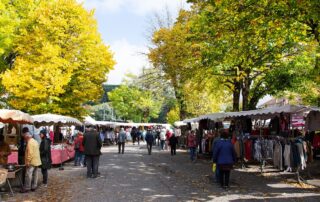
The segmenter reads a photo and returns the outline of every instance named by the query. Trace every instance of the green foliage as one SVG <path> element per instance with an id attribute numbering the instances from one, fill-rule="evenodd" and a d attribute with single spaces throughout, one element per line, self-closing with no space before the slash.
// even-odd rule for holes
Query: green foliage
<path id="1" fill-rule="evenodd" d="M 161 103 L 153 98 L 152 93 L 153 92 L 141 90 L 136 87 L 133 87 L 125 85 L 121 85 L 120 87 L 108 93 L 109 98 L 112 106 L 115 110 L 117 114 L 125 120 L 131 120 L 135 122 L 148 122 L 152 118 L 157 118 L 161 107 Z"/>
<path id="2" fill-rule="evenodd" d="M 167 122 L 171 124 L 175 124 L 173 123 L 180 120 L 180 118 L 179 113 L 180 115 L 179 109 L 180 108 L 176 107 L 172 109 L 168 112 L 167 117 Z"/>
<path id="3" fill-rule="evenodd" d="M 149 50 L 148 56 L 154 67 L 162 72 L 162 79 L 169 81 L 174 93 L 174 96 L 177 102 L 180 120 L 187 118 L 187 116 L 192 116 L 204 112 L 209 113 L 218 109 L 217 105 L 223 103 L 218 98 L 224 92 L 224 88 L 216 88 L 210 92 L 209 87 L 211 83 L 215 83 L 216 79 L 211 79 L 210 81 L 204 82 L 202 72 L 193 71 L 198 58 L 197 44 L 189 40 L 190 34 L 190 20 L 193 16 L 193 13 L 182 10 L 175 24 L 171 27 L 161 27 L 153 33 L 152 43 L 153 45 Z M 216 106 L 212 108 L 214 102 Z"/>

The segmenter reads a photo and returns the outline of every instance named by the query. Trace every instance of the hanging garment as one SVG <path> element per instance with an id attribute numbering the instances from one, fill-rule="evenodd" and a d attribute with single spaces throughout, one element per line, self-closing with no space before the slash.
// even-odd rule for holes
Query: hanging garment
<path id="1" fill-rule="evenodd" d="M 242 157 L 240 155 L 240 142 L 238 141 L 236 141 L 234 145 L 235 150 L 237 158 L 238 158 Z"/>
<path id="2" fill-rule="evenodd" d="M 302 167 L 301 168 L 303 171 L 306 167 L 306 160 L 303 147 L 303 143 L 296 143 L 298 149 L 298 153 L 300 160 L 300 165 L 298 165 Z"/>
<path id="3" fill-rule="evenodd" d="M 309 164 L 313 162 L 313 152 L 312 147 L 310 142 L 307 142 L 307 151 L 306 149 L 307 153 L 307 163 Z"/>
<path id="4" fill-rule="evenodd" d="M 260 140 L 257 140 L 254 144 L 254 159 L 260 161 L 262 160 L 262 156 L 261 145 Z"/>
<path id="5" fill-rule="evenodd" d="M 252 160 L 252 142 L 251 140 L 247 140 L 244 144 L 245 154 L 245 158 L 248 160 Z"/>
<path id="6" fill-rule="evenodd" d="M 284 165 L 288 167 L 293 167 L 293 162 L 292 164 L 293 158 L 291 149 L 291 145 L 290 144 L 286 144 L 285 147 L 283 154 L 284 160 Z"/>
<path id="7" fill-rule="evenodd" d="M 297 144 L 292 144 L 291 146 L 293 157 L 293 166 L 296 168 L 300 166 L 301 164 L 301 160 L 299 156 L 299 153 Z"/>
<path id="8" fill-rule="evenodd" d="M 320 148 L 320 135 L 318 134 L 314 136 L 313 141 L 313 145 L 314 149 Z"/>
<path id="9" fill-rule="evenodd" d="M 283 170 L 283 164 L 282 155 L 283 157 L 282 150 L 282 144 L 281 146 L 280 142 L 276 142 L 275 145 L 273 159 L 274 167 L 279 168 L 277 169 Z"/>

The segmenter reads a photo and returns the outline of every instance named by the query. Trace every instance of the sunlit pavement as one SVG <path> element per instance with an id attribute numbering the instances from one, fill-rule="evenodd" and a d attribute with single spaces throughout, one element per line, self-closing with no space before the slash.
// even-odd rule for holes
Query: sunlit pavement
<path id="1" fill-rule="evenodd" d="M 73 167 L 73 162 L 66 163 L 63 171 L 59 171 L 58 168 L 51 169 L 49 175 L 49 188 L 41 187 L 34 192 L 26 194 L 16 193 L 15 197 L 4 196 L 4 201 L 261 201 L 319 201 L 320 193 L 318 189 L 312 188 L 301 188 L 286 182 L 281 178 L 272 175 L 262 177 L 259 173 L 255 172 L 255 168 L 245 170 L 238 170 L 232 171 L 231 182 L 231 187 L 226 191 L 213 182 L 210 162 L 205 160 L 198 160 L 194 163 L 190 162 L 189 158 L 185 151 L 178 151 L 177 155 L 172 157 L 168 151 L 159 151 L 158 147 L 154 148 L 152 155 L 148 155 L 146 147 L 143 143 L 139 146 L 128 143 L 124 154 L 118 154 L 117 147 L 115 146 L 104 147 L 100 162 L 99 172 L 101 173 L 101 177 L 94 179 L 86 179 L 86 168 Z"/>

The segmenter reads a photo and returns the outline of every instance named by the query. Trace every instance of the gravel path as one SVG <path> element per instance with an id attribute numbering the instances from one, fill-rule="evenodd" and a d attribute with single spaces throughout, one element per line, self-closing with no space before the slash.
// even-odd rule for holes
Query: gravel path
<path id="1" fill-rule="evenodd" d="M 126 146 L 125 154 L 118 154 L 115 146 L 107 147 L 103 148 L 103 154 L 100 159 L 100 164 L 99 171 L 102 175 L 96 179 L 86 179 L 86 168 L 74 167 L 72 161 L 64 165 L 65 170 L 60 171 L 56 168 L 50 170 L 49 175 L 49 184 L 48 188 L 41 187 L 35 192 L 24 194 L 16 193 L 15 197 L 2 196 L 2 201 L 75 201 L 79 202 L 84 201 L 106 202 L 113 201 L 172 201 L 262 201 L 319 201 L 320 197 L 319 189 L 308 187 L 302 188 L 280 176 L 272 173 L 271 171 L 263 176 L 258 172 L 258 167 L 252 167 L 249 169 L 232 171 L 231 178 L 231 186 L 229 190 L 222 189 L 212 180 L 211 163 L 205 160 L 199 160 L 195 163 L 191 163 L 185 151 L 178 151 L 176 156 L 171 157 L 168 151 L 159 151 L 157 147 L 154 150 L 152 155 L 147 155 L 146 145 L 140 146 L 130 144 Z M 289 179 L 294 177 L 289 175 Z"/>

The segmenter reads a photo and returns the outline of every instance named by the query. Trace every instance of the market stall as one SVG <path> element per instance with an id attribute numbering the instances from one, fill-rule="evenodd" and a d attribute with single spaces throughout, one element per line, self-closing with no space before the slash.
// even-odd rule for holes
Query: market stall
<path id="1" fill-rule="evenodd" d="M 21 130 L 21 125 L 24 124 L 32 124 L 33 122 L 33 118 L 28 114 L 18 110 L 0 109 L 0 122 L 4 124 L 2 128 L 1 127 L 1 132 L 4 136 L 5 138 L 5 142 L 9 144 L 11 149 L 11 155 L 8 156 L 8 164 L 18 164 L 18 151 L 17 153 L 18 148 L 17 147 L 20 136 Z"/>
<path id="2" fill-rule="evenodd" d="M 209 119 L 213 121 L 223 121 L 227 120 L 231 122 L 229 129 L 230 135 L 232 135 L 232 143 L 234 144 L 237 156 L 243 166 L 244 163 L 257 162 L 261 163 L 261 173 L 267 163 L 281 171 L 296 172 L 300 181 L 299 171 L 307 169 L 308 165 L 313 161 L 314 154 L 316 147 L 320 148 L 320 136 L 315 131 L 320 129 L 320 108 L 297 105 L 286 105 L 284 106 L 267 108 L 247 111 L 237 112 L 215 113 L 194 118 L 200 121 L 205 119 Z M 304 137 L 304 132 L 313 134 Z"/>
<path id="3" fill-rule="evenodd" d="M 16 166 L 18 165 L 12 165 L 12 163 L 16 163 L 18 162 L 13 160 L 13 156 L 17 161 L 18 157 L 17 152 L 18 148 L 17 147 L 21 131 L 21 124 L 33 124 L 33 119 L 29 114 L 16 110 L 0 109 L 0 122 L 3 124 L 1 128 L 1 133 L 5 138 L 5 142 L 10 145 L 11 155 L 8 156 L 7 165 L 1 165 L 1 176 L 2 184 L 7 183 L 12 196 L 14 194 L 12 186 L 15 181 L 18 181 L 19 186 L 22 188 L 23 184 L 21 178 L 23 174 L 23 169 L 24 165 Z M 6 159 L 4 160 L 3 164 Z"/>
<path id="4" fill-rule="evenodd" d="M 51 131 L 54 133 L 53 142 L 54 143 L 51 147 L 51 151 L 52 163 L 54 165 L 62 164 L 62 163 L 71 159 L 74 158 L 75 154 L 74 147 L 72 143 L 73 142 L 67 139 L 70 138 L 71 140 L 71 132 L 70 127 L 73 126 L 79 126 L 83 124 L 77 119 L 72 117 L 59 115 L 55 114 L 42 114 L 40 115 L 35 115 L 31 117 L 34 119 L 34 124 L 36 127 L 53 126 L 54 130 L 55 131 Z M 65 129 L 67 134 L 63 135 L 62 132 L 63 127 L 67 127 L 63 129 Z"/>

